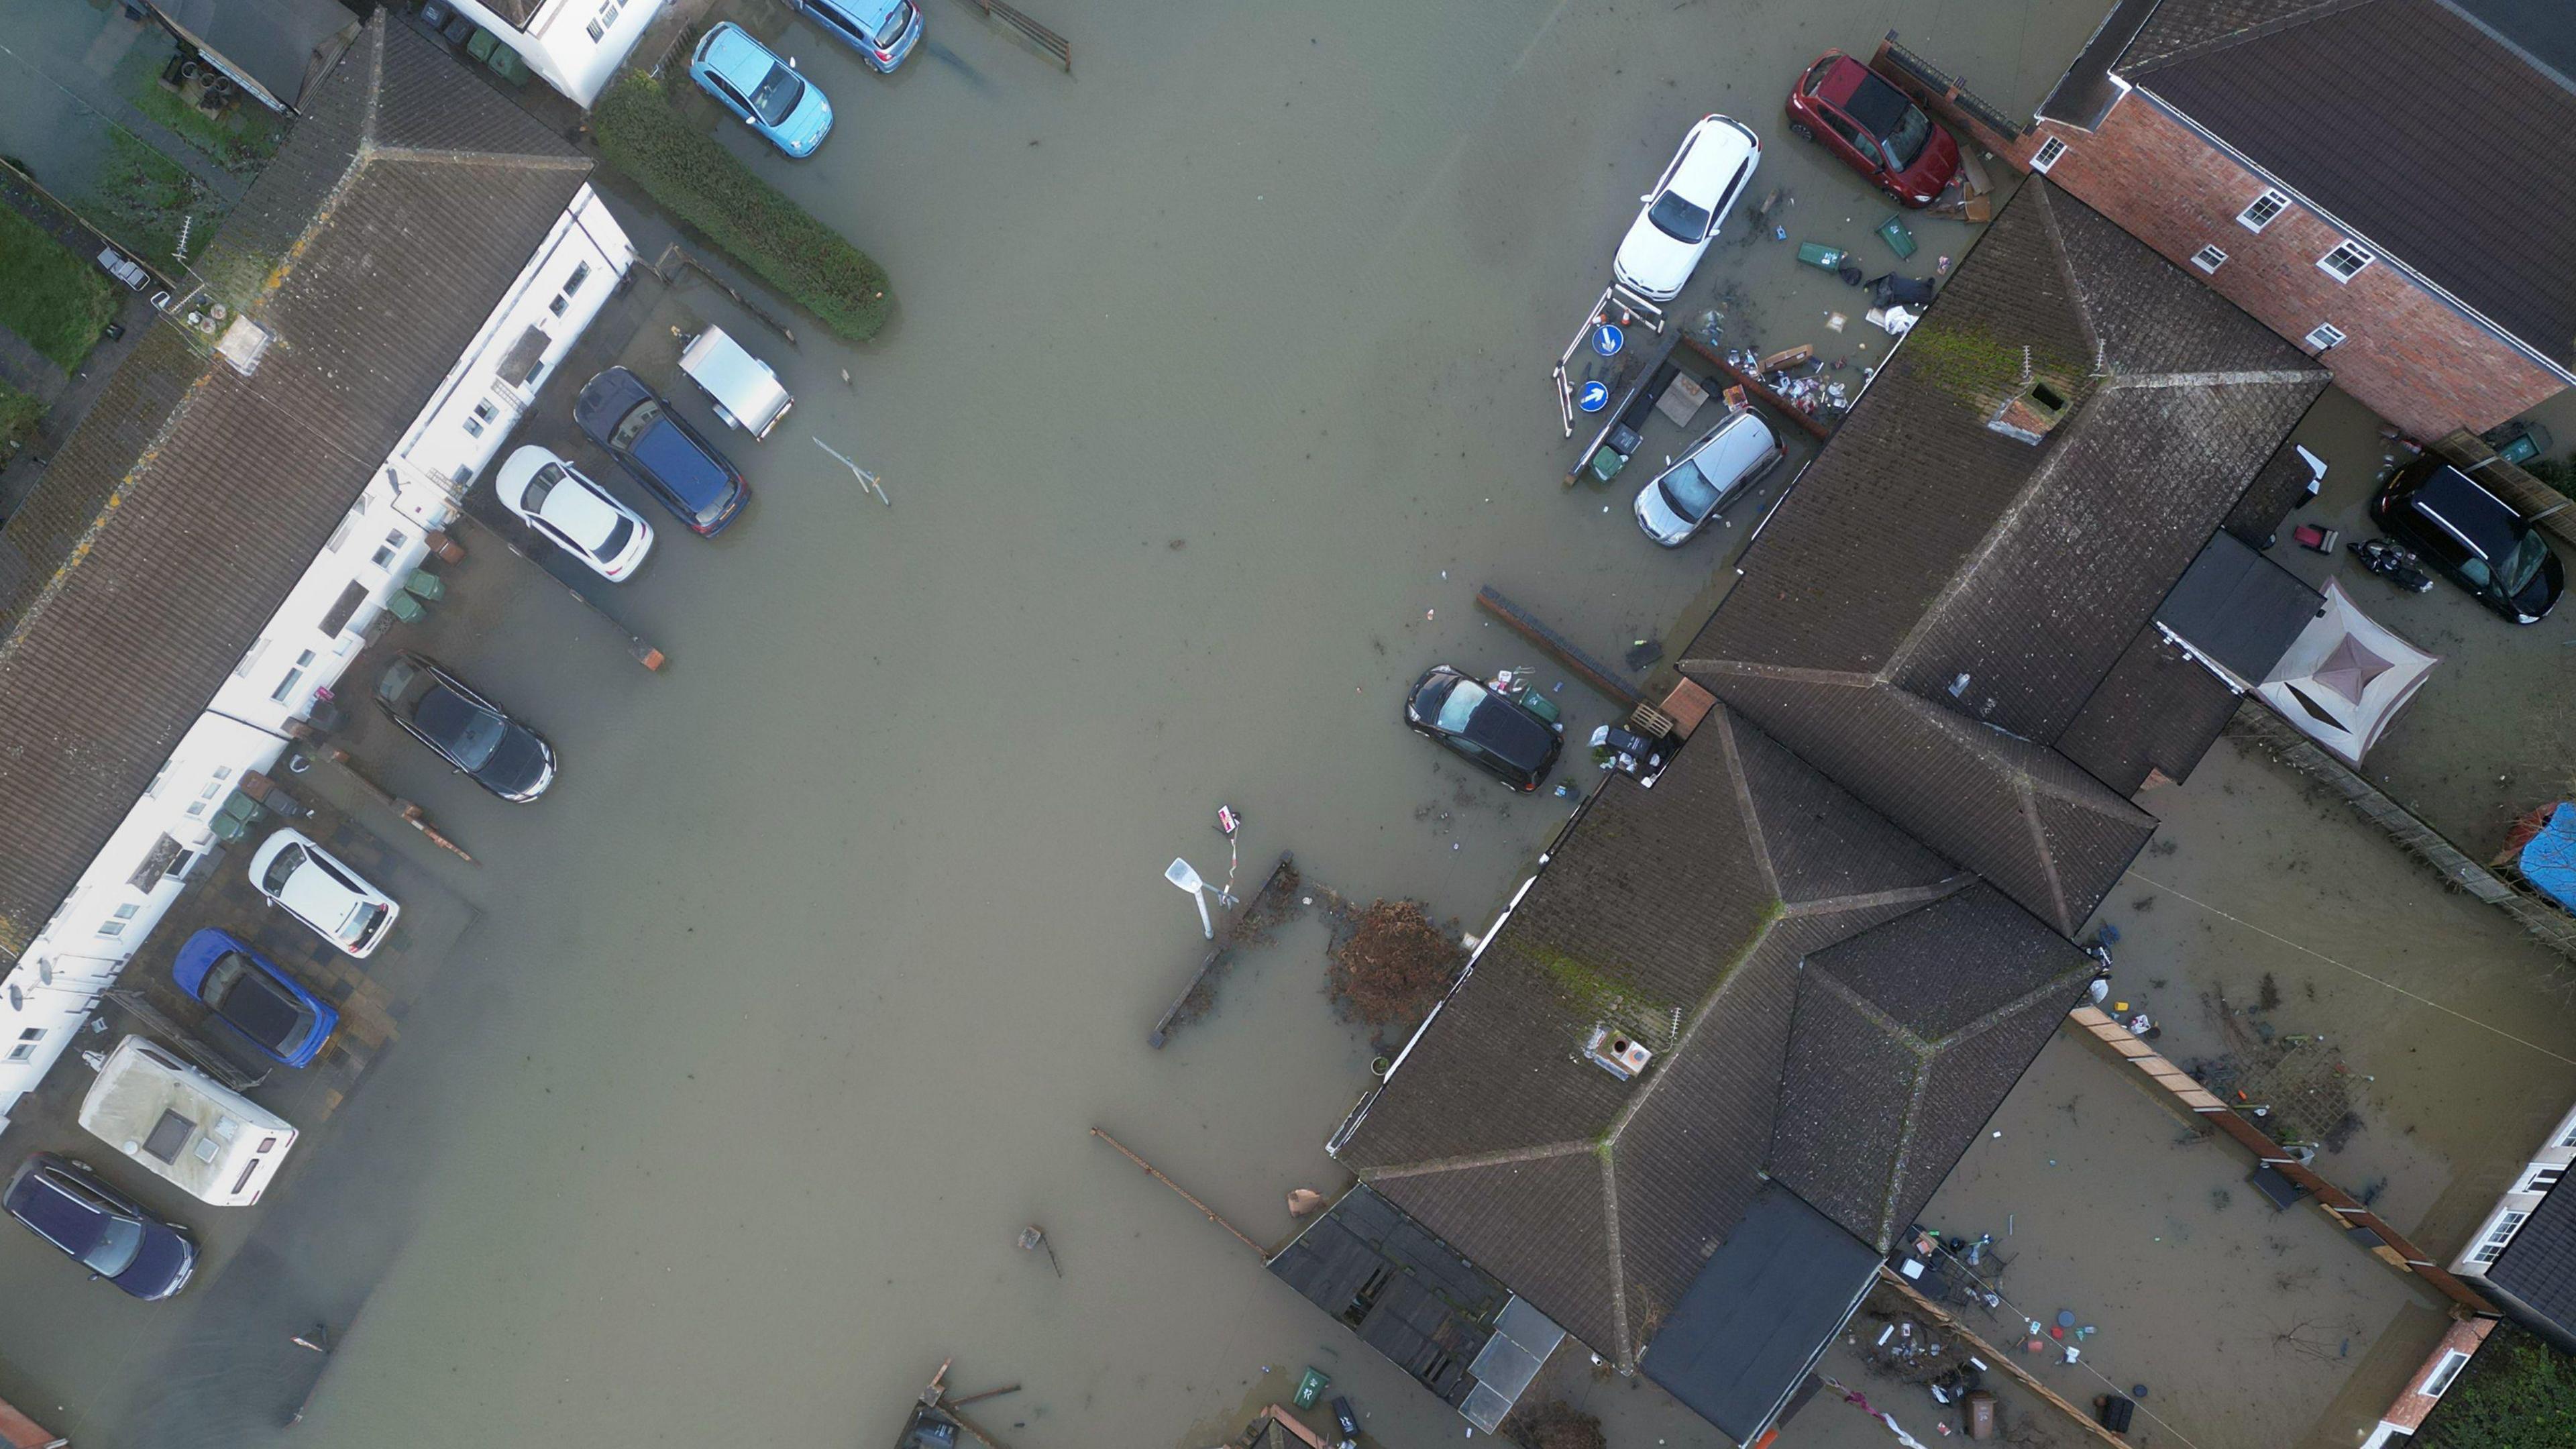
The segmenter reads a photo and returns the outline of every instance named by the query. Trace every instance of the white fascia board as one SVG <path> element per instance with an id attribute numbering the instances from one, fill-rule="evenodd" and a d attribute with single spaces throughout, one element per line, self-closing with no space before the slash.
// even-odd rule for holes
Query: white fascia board
<path id="1" fill-rule="evenodd" d="M 534 73 L 587 110 L 634 49 L 662 6 L 662 0 L 627 0 L 596 42 L 587 31 L 603 7 L 598 0 L 552 0 L 538 9 L 523 31 L 477 0 L 454 0 L 457 10 L 476 21 L 520 56 Z"/>

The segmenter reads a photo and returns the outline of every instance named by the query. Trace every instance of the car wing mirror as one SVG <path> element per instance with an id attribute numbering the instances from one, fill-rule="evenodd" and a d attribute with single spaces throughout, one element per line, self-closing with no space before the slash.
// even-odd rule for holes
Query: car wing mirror
<path id="1" fill-rule="evenodd" d="M 798 61 L 796 57 L 790 56 L 787 60 L 787 64 L 791 71 L 798 69 Z"/>

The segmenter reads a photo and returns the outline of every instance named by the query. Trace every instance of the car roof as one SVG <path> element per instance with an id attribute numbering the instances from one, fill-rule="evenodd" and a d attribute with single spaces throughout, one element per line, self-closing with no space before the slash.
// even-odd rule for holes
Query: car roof
<path id="1" fill-rule="evenodd" d="M 585 547 L 595 550 L 604 544 L 611 530 L 624 515 L 590 480 L 567 465 L 565 480 L 549 491 L 539 510 L 540 515 Z"/>
<path id="2" fill-rule="evenodd" d="M 2455 467 L 2446 464 L 2425 475 L 2412 489 L 2409 500 L 2427 507 L 2458 528 L 2475 536 L 2491 533 L 2508 541 L 2523 531 L 2523 521 L 2516 510 Z"/>
<path id="3" fill-rule="evenodd" d="M 725 22 L 710 33 L 701 51 L 701 58 L 708 67 L 746 90 L 758 85 L 779 61 L 773 52 L 734 22 Z"/>
<path id="4" fill-rule="evenodd" d="M 328 928 L 336 928 L 353 906 L 365 898 L 361 893 L 344 884 L 330 867 L 322 862 L 319 847 L 306 842 L 299 842 L 304 852 L 302 862 L 288 877 L 278 894 L 280 901 L 297 914 Z"/>
<path id="5" fill-rule="evenodd" d="M 1853 61 L 1859 72 L 1851 79 L 1849 92 L 1834 102 L 1853 120 L 1877 137 L 1883 138 L 1893 134 L 1913 104 L 1898 88 Z M 1827 85 L 1828 92 L 1839 90 L 1845 77 L 1839 72 Z"/>
<path id="6" fill-rule="evenodd" d="M 300 995 L 268 970 L 265 963 L 247 952 L 241 952 L 249 966 L 226 995 L 221 1010 L 222 1016 L 255 1040 L 273 1049 L 287 1046 L 303 1024 L 306 1009 Z"/>
<path id="7" fill-rule="evenodd" d="M 45 1161 L 18 1179 L 16 1194 L 8 1204 L 11 1213 L 65 1249 L 79 1254 L 94 1246 L 103 1232 L 107 1216 L 89 1202 L 66 1191 L 52 1176 L 64 1169 L 58 1162 Z"/>
<path id="8" fill-rule="evenodd" d="M 665 409 L 661 417 L 634 440 L 632 450 L 638 462 L 693 508 L 703 509 L 723 499 L 730 491 L 732 478 L 724 466 Z"/>
<path id="9" fill-rule="evenodd" d="M 1713 117 L 1701 123 L 1689 145 L 1689 151 L 1674 179 L 1673 188 L 1693 200 L 1710 206 L 1722 195 L 1754 152 L 1754 145 L 1742 131 L 1722 118 Z"/>
<path id="10" fill-rule="evenodd" d="M 1686 457 L 1713 484 L 1724 486 L 1736 482 L 1745 471 L 1778 446 L 1776 438 L 1760 415 L 1748 409 L 1722 424 Z"/>
<path id="11" fill-rule="evenodd" d="M 899 7 L 903 0 L 805 0 L 813 8 L 832 10 L 873 35 Z"/>
<path id="12" fill-rule="evenodd" d="M 1521 704 L 1488 690 L 1485 699 L 1479 703 L 1462 732 L 1464 737 L 1499 754 L 1517 766 L 1534 767 L 1543 759 L 1555 733 Z"/>

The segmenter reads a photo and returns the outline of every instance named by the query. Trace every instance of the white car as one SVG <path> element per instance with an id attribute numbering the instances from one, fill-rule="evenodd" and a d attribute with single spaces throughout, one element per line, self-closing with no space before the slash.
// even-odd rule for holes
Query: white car
<path id="1" fill-rule="evenodd" d="M 629 579 L 650 552 L 654 536 L 648 521 L 544 446 L 526 445 L 512 452 L 494 481 L 498 499 L 533 530 L 581 560 L 594 571 L 612 582 Z"/>
<path id="2" fill-rule="evenodd" d="M 1752 129 L 1724 115 L 1709 115 L 1688 131 L 1676 156 L 1650 192 L 1641 198 L 1642 209 L 1617 250 L 1613 272 L 1619 283 L 1656 303 L 1677 298 L 1759 164 L 1760 144 Z"/>
<path id="3" fill-rule="evenodd" d="M 354 958 L 364 958 L 382 944 L 399 912 L 399 906 L 387 895 L 299 831 L 286 827 L 273 833 L 251 857 L 248 876 L 260 893 Z"/>
<path id="4" fill-rule="evenodd" d="M 1636 498 L 1635 516 L 1646 536 L 1666 547 L 1679 547 L 1700 532 L 1724 505 L 1780 461 L 1784 451 L 1767 425 L 1754 411 L 1738 411 L 1692 445 L 1679 459 L 1648 483 Z"/>

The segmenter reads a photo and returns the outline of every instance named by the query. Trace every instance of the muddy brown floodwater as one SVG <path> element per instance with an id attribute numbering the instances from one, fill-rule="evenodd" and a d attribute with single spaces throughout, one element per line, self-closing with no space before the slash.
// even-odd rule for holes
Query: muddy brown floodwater
<path id="1" fill-rule="evenodd" d="M 487 866 L 432 861 L 484 914 L 294 1189 L 307 1212 L 400 1241 L 297 1438 L 307 1446 L 877 1444 L 943 1356 L 964 1386 L 1023 1381 L 986 1419 L 1020 1447 L 1211 1444 L 1310 1362 L 1330 1371 L 1389 1445 L 1457 1439 L 1462 1422 L 1273 1280 L 1236 1243 L 1086 1135 L 1104 1125 L 1262 1239 L 1284 1233 L 1287 1189 L 1340 1185 L 1319 1144 L 1364 1083 L 1369 1047 L 1324 1009 L 1322 925 L 1293 921 L 1225 981 L 1216 1011 L 1155 1054 L 1142 1038 L 1197 956 L 1190 905 L 1159 877 L 1174 854 L 1221 873 L 1220 801 L 1247 811 L 1246 873 L 1293 848 L 1311 878 L 1363 899 L 1410 894 L 1475 924 L 1490 916 L 1566 808 L 1464 778 L 1397 725 L 1398 693 L 1428 663 L 1536 663 L 1472 609 L 1478 584 L 1496 583 L 1606 655 L 1652 635 L 1709 579 L 1720 542 L 1666 554 L 1637 535 L 1625 491 L 1571 490 L 1544 368 L 1605 278 L 1609 250 L 1685 126 L 1711 109 L 1747 117 L 1769 143 L 1758 189 L 1790 187 L 1793 237 L 1864 247 L 1886 204 L 1781 131 L 1777 104 L 1800 65 L 1897 27 L 2007 105 L 2028 106 L 2097 22 L 2105 4 L 1495 0 L 1309 5 L 1100 0 L 1041 13 L 1075 43 L 1071 80 L 953 3 L 931 4 L 928 48 L 887 82 L 802 28 L 790 46 L 837 102 L 839 129 L 812 163 L 755 163 L 888 264 L 903 311 L 875 346 L 770 348 L 803 405 L 748 461 L 757 510 L 714 546 L 681 537 L 618 604 L 675 662 L 651 680 L 563 622 L 500 621 L 467 672 L 544 724 L 568 762 L 556 792 L 524 812 L 469 799 L 422 771 L 414 784 Z M 1691 317 L 1726 283 L 1744 289 L 1733 341 L 1827 343 L 1822 313 L 1843 307 L 1862 362 L 1858 298 L 1736 225 L 1677 309 Z M 881 473 L 894 506 L 864 502 L 814 436 Z M 1685 1416 L 1640 1407 L 1626 1434 L 1710 1443 Z M 1926 220 L 1922 262 L 1962 249 L 1964 228 Z M 1042 1223 L 1064 1276 L 1013 1243 Z M 1606 717 L 1568 684 L 1572 729 Z"/>

